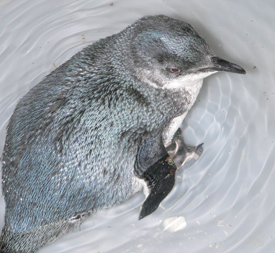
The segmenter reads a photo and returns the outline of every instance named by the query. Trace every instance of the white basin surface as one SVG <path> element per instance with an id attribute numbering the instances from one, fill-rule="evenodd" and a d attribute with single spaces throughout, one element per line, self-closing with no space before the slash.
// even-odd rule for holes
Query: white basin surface
<path id="1" fill-rule="evenodd" d="M 64 236 L 41 249 L 39 253 L 54 252 L 78 253 L 87 252 L 176 252 L 199 253 L 226 252 L 274 252 L 275 246 L 275 58 L 275 2 L 266 0 L 236 1 L 196 0 L 192 1 L 166 0 L 119 0 L 110 1 L 102 0 L 61 0 L 57 1 L 41 0 L 1 0 L 0 5 L 0 150 L 2 154 L 8 121 L 19 99 L 48 74 L 83 48 L 102 38 L 119 32 L 139 18 L 146 15 L 164 14 L 190 23 L 207 42 L 218 56 L 241 66 L 247 71 L 246 76 L 222 72 L 206 78 L 197 101 L 187 116 L 182 126 L 186 141 L 194 146 L 204 142 L 204 152 L 199 160 L 186 165 L 177 172 L 175 187 L 154 213 L 139 221 L 138 214 L 145 197 L 142 192 L 135 194 L 128 200 L 110 209 L 98 212 L 85 220 L 79 229 Z M 0 229 L 4 224 L 4 196 L 0 197 Z"/>

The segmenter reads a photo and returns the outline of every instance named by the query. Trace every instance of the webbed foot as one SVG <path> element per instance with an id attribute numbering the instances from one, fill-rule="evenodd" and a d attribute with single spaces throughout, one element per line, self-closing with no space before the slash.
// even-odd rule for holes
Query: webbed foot
<path id="1" fill-rule="evenodd" d="M 69 219 L 69 224 L 73 224 L 73 225 L 78 227 L 80 231 L 80 226 L 82 223 L 86 218 L 86 217 L 90 216 L 91 213 L 88 211 L 84 211 L 86 212 L 79 213 Z"/>
<path id="2" fill-rule="evenodd" d="M 203 143 L 202 143 L 197 146 L 191 146 L 186 144 L 182 135 L 181 129 L 178 129 L 173 138 L 172 142 L 173 143 L 166 148 L 166 149 L 168 153 L 173 159 L 178 169 L 184 165 L 186 163 L 192 159 L 198 160 L 201 155 L 202 155 L 203 151 Z"/>

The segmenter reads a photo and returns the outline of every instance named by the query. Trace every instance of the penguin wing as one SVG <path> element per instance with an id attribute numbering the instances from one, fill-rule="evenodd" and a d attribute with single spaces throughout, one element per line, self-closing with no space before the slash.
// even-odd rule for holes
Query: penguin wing
<path id="1" fill-rule="evenodd" d="M 150 138 L 144 140 L 143 144 L 139 146 L 138 152 L 135 163 L 134 171 L 136 176 L 142 179 L 144 179 L 144 174 L 148 169 L 151 166 L 156 163 L 163 157 L 167 155 L 167 152 L 164 146 L 163 147 L 162 139 L 160 135 L 156 136 L 158 137 Z"/>
<path id="2" fill-rule="evenodd" d="M 145 174 L 145 180 L 150 190 L 150 192 L 148 196 L 144 202 L 140 210 L 139 219 L 141 219 L 149 215 L 155 211 L 158 207 L 162 200 L 169 194 L 173 187 L 175 183 L 175 177 L 176 167 L 172 159 L 167 155 L 158 161 L 158 162 L 151 166 Z"/>
<path id="3" fill-rule="evenodd" d="M 142 206 L 141 211 L 140 209 L 139 220 L 149 215 L 156 210 L 163 199 L 169 194 L 173 187 L 175 182 L 175 178 L 176 166 L 171 157 L 168 155 L 166 150 L 162 143 L 161 136 L 145 140 L 144 144 L 140 146 L 137 157 L 135 165 L 135 174 L 146 182 L 150 192 Z"/>

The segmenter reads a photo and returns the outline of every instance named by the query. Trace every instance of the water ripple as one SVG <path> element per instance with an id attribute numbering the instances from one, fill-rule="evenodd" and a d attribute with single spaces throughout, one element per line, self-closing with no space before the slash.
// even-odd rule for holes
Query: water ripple
<path id="1" fill-rule="evenodd" d="M 183 1 L 165 1 L 149 0 L 145 2 L 124 0 L 118 1 L 90 1 L 82 0 L 58 1 L 53 4 L 45 0 L 15 0 L 1 2 L 0 9 L 1 22 L 0 31 L 0 67 L 1 71 L 0 82 L 0 150 L 3 149 L 6 125 L 16 104 L 23 95 L 49 73 L 87 45 L 101 38 L 118 32 L 138 18 L 145 15 L 162 13 L 190 22 L 209 43 L 214 51 L 222 57 L 246 67 L 247 75 L 241 76 L 228 73 L 219 73 L 208 78 L 205 83 L 194 107 L 187 117 L 182 127 L 186 139 L 192 146 L 204 142 L 204 152 L 200 160 L 188 164 L 178 172 L 175 188 L 154 214 L 141 221 L 137 220 L 139 208 L 144 199 L 142 193 L 137 194 L 117 207 L 97 213 L 83 223 L 80 231 L 66 235 L 54 243 L 44 248 L 39 252 L 165 252 L 169 251 L 176 252 L 273 252 L 275 245 L 273 241 L 275 221 L 274 187 L 275 141 L 275 77 L 274 73 L 275 65 L 271 52 L 273 47 L 275 34 L 273 26 L 274 17 L 270 10 L 275 7 L 274 3 L 252 0 L 249 5 L 243 0 L 237 2 L 227 1 L 193 1 L 187 4 Z M 169 217 L 185 217 L 187 225 L 183 230 L 175 232 L 163 231 L 162 221 Z M 3 226 L 4 208 L 4 199 L 0 199 L 0 226 Z"/>

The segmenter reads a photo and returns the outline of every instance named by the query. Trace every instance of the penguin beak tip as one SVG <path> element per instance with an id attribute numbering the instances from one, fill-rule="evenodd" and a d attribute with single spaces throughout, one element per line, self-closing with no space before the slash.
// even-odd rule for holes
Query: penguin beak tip
<path id="1" fill-rule="evenodd" d="M 218 57 L 212 57 L 211 59 L 213 66 L 212 68 L 213 70 L 222 71 L 230 72 L 240 74 L 246 74 L 246 72 L 243 68 L 238 65 L 225 60 Z"/>

